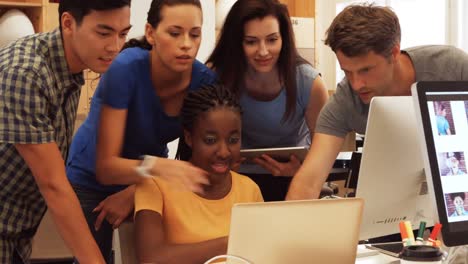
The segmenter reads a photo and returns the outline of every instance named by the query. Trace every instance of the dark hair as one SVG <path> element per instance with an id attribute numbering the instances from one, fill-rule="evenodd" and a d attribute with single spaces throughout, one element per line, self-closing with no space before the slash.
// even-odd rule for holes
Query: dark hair
<path id="1" fill-rule="evenodd" d="M 463 202 L 465 199 L 465 193 L 463 192 L 459 192 L 455 193 L 450 193 L 449 195 L 452 201 L 453 202 L 456 197 L 458 197 L 462 198 Z"/>
<path id="2" fill-rule="evenodd" d="M 180 116 L 182 128 L 187 131 L 192 132 L 194 124 L 201 114 L 217 108 L 221 108 L 224 107 L 229 108 L 240 114 L 242 113 L 237 97 L 231 92 L 219 83 L 215 84 L 202 86 L 200 89 L 188 93 L 184 100 Z M 191 157 L 191 148 L 186 144 L 183 134 L 179 140 L 178 149 L 176 155 L 177 159 L 188 161 Z"/>
<path id="3" fill-rule="evenodd" d="M 300 64 L 307 63 L 303 58 L 299 56 L 296 48 L 294 35 L 287 7 L 286 5 L 282 4 L 277 0 L 238 0 L 232 7 L 226 18 L 217 44 L 207 61 L 208 65 L 217 72 L 219 78 L 226 86 L 238 96 L 240 95 L 240 88 L 243 84 L 244 78 L 247 68 L 247 62 L 242 48 L 244 36 L 244 25 L 248 22 L 254 19 L 261 19 L 267 16 L 273 16 L 278 20 L 282 42 L 282 46 L 278 60 L 278 72 L 280 80 L 285 87 L 286 91 L 286 110 L 283 117 L 283 121 L 295 113 L 297 91 L 296 90 L 296 66 Z"/>
<path id="4" fill-rule="evenodd" d="M 458 152 L 447 152 L 446 154 L 446 158 L 449 159 L 453 157 L 457 160 L 460 161 L 461 159 L 461 154 Z"/>
<path id="5" fill-rule="evenodd" d="M 147 23 L 151 25 L 154 29 L 157 27 L 162 19 L 161 11 L 164 6 L 173 6 L 177 5 L 188 4 L 196 6 L 202 9 L 201 4 L 199 0 L 153 0 L 151 3 L 150 8 L 147 14 Z M 131 39 L 125 43 L 122 49 L 123 50 L 127 48 L 134 47 L 140 47 L 148 50 L 152 50 L 152 45 L 148 42 L 145 36 L 138 39 L 135 38 Z"/>
<path id="6" fill-rule="evenodd" d="M 398 18 L 394 12 L 388 7 L 375 6 L 371 4 L 361 4 L 359 5 L 350 5 L 337 15 L 327 30 L 326 35 L 325 44 L 329 46 L 335 52 L 340 51 L 345 55 L 349 57 L 364 55 L 371 51 L 388 58 L 391 54 L 392 48 L 401 41 L 401 31 Z"/>
<path id="7" fill-rule="evenodd" d="M 61 30 L 61 19 L 63 12 L 69 12 L 73 16 L 77 24 L 80 25 L 84 17 L 89 14 L 92 10 L 101 11 L 116 9 L 131 5 L 131 0 L 61 0 L 59 3 L 59 24 Z"/>

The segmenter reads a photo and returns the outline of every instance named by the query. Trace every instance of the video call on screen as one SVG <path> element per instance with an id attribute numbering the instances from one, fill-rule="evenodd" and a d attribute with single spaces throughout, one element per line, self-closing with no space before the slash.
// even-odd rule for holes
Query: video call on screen
<path id="1" fill-rule="evenodd" d="M 446 93 L 448 94 L 427 95 L 431 127 L 434 137 L 434 144 L 436 152 L 438 165 L 445 201 L 447 217 L 449 222 L 453 222 L 468 221 L 468 175 L 467 166 L 468 144 L 468 93 L 463 95 Z"/>

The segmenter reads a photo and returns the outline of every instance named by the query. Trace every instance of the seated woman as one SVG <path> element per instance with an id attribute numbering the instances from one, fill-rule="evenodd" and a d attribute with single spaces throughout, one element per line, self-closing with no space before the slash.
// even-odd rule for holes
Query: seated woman
<path id="1" fill-rule="evenodd" d="M 226 253 L 232 206 L 236 203 L 253 202 L 259 202 L 263 201 L 259 187 L 247 177 L 230 170 L 240 159 L 241 131 L 241 110 L 236 98 L 233 94 L 219 85 L 204 87 L 188 94 L 184 101 L 181 113 L 181 119 L 185 137 L 180 139 L 179 147 L 177 156 L 208 172 L 210 184 L 205 187 L 201 195 L 178 188 L 175 184 L 158 177 L 150 178 L 136 186 L 135 199 L 135 217 L 136 251 L 139 262 L 164 263 L 201 263 L 215 256 Z"/>

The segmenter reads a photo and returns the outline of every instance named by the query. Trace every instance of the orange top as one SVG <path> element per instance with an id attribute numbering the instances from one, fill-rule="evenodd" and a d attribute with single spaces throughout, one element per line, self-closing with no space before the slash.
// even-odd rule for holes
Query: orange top
<path id="1" fill-rule="evenodd" d="M 231 208 L 235 203 L 258 202 L 264 202 L 259 188 L 250 178 L 231 171 L 232 181 L 232 186 L 230 191 L 224 198 L 217 200 L 210 200 L 203 198 L 192 192 L 182 190 L 174 186 L 170 183 L 157 177 L 148 179 L 142 183 L 136 186 L 135 201 L 135 215 L 138 211 L 145 210 L 152 210 L 162 215 L 163 223 L 166 237 L 169 243 L 195 243 L 225 236 L 229 234 L 230 221 L 231 217 Z"/>

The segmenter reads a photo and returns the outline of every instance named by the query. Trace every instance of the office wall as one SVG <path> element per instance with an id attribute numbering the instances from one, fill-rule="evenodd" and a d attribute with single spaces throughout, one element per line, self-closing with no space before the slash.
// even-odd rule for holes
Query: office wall
<path id="1" fill-rule="evenodd" d="M 280 1 L 288 6 L 288 10 L 291 16 L 304 17 L 315 17 L 315 0 L 280 0 Z"/>
<path id="2" fill-rule="evenodd" d="M 288 6 L 289 13 L 292 18 L 293 26 L 295 32 L 296 40 L 296 44 L 299 54 L 313 65 L 316 63 L 315 44 L 315 0 L 279 0 Z"/>

